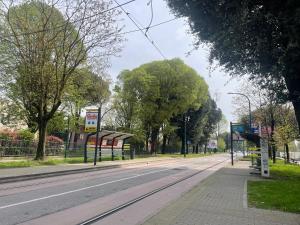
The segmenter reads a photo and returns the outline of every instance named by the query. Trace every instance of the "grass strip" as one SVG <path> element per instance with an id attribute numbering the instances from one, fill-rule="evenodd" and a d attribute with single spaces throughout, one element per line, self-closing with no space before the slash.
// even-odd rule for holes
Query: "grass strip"
<path id="1" fill-rule="evenodd" d="M 270 169 L 271 179 L 267 180 L 257 181 L 248 181 L 248 203 L 250 207 L 254 207 L 268 209 L 278 210 L 287 212 L 300 213 L 300 166 L 290 164 L 286 164 L 285 165 L 283 161 L 279 161 L 275 164 L 270 163 Z"/>
<path id="2" fill-rule="evenodd" d="M 48 158 L 43 161 L 38 161 L 29 159 L 17 160 L 6 161 L 2 162 L 0 160 L 0 169 L 3 168 L 18 168 L 23 167 L 44 166 L 56 165 L 65 164 L 78 164 L 83 163 L 84 159 L 83 157 L 70 157 L 66 158 Z M 146 155 L 142 156 L 136 155 L 137 160 L 139 157 L 140 159 L 145 158 L 151 157 L 168 158 L 183 158 L 183 155 L 178 153 L 174 153 L 176 154 L 166 154 Z M 186 154 L 186 158 L 195 158 L 209 156 L 215 154 L 205 154 L 201 153 L 199 154 L 189 153 L 191 154 Z M 102 157 L 102 161 L 111 161 L 111 157 L 109 156 L 104 156 L 106 157 Z M 121 160 L 121 156 L 115 156 L 115 160 Z M 88 158 L 88 162 L 93 162 L 93 158 Z"/>

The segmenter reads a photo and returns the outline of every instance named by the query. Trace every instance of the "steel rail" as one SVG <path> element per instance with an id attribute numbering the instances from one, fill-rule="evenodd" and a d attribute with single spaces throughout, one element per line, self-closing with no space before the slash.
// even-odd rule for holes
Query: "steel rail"
<path id="1" fill-rule="evenodd" d="M 76 225 L 89 225 L 101 220 L 108 216 L 118 212 L 119 211 L 132 205 L 144 199 L 157 193 L 175 185 L 186 180 L 195 176 L 207 170 L 227 161 L 229 160 L 227 159 L 212 165 L 204 169 L 198 171 L 194 173 L 177 180 L 169 184 L 163 186 L 140 196 L 118 206 L 114 208 L 104 212 L 100 214 L 85 221 L 78 224 Z"/>

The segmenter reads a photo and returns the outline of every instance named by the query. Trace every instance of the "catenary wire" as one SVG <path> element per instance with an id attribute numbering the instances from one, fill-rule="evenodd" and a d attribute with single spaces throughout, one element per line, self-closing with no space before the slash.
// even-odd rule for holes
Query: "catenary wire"
<path id="1" fill-rule="evenodd" d="M 129 4 L 137 0 L 129 0 L 129 1 L 119 4 L 118 5 L 100 12 L 94 14 L 89 16 L 72 21 L 72 23 L 74 23 L 86 20 L 102 14 L 110 11 L 121 7 L 125 5 Z M 30 32 L 20 33 L 22 34 L 17 34 L 17 36 L 31 35 L 34 34 L 41 33 L 47 31 L 53 30 L 65 27 L 66 23 L 62 24 L 52 28 L 38 30 Z M 6 39 L 6 38 L 15 36 L 15 35 L 11 35 L 1 36 L 0 34 L 0 39 Z"/>
<path id="2" fill-rule="evenodd" d="M 166 59 L 165 55 L 162 52 L 152 39 L 150 39 L 150 37 L 146 34 L 144 33 L 142 29 L 132 17 L 129 12 L 128 12 L 119 4 L 117 0 L 114 0 L 114 1 L 126 15 L 138 29 L 154 47 L 162 57 L 162 58 Z"/>
<path id="3" fill-rule="evenodd" d="M 151 18 L 149 24 L 146 29 L 145 33 L 146 35 L 149 29 L 152 24 L 154 15 L 153 6 L 153 0 L 150 0 L 148 4 L 150 4 L 151 14 Z"/>

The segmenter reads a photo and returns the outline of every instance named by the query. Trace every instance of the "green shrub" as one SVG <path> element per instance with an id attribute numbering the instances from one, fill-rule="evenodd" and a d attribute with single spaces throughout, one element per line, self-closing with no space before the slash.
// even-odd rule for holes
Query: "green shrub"
<path id="1" fill-rule="evenodd" d="M 28 130 L 24 129 L 25 130 L 20 130 L 18 133 L 19 139 L 21 140 L 32 141 L 34 138 L 34 134 L 32 133 Z"/>

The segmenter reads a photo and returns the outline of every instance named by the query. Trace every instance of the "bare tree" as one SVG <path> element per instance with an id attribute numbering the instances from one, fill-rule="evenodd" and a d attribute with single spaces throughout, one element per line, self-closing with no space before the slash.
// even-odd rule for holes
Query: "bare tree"
<path id="1" fill-rule="evenodd" d="M 0 3 L 0 19 L 1 25 L 0 38 L 2 47 L 1 56 L 10 56 L 9 62 L 0 64 L 0 68 L 5 68 L 7 73 L 3 74 L 1 81 L 5 83 L 5 92 L 15 101 L 21 102 L 28 119 L 36 123 L 39 133 L 39 141 L 36 155 L 36 159 L 44 159 L 46 130 L 48 122 L 60 106 L 66 90 L 76 69 L 84 67 L 90 60 L 99 59 L 104 61 L 120 51 L 122 39 L 120 35 L 120 28 L 115 24 L 119 11 L 113 7 L 111 1 L 97 0 L 43 0 L 39 1 L 11 0 L 5 0 Z"/>
<path id="2" fill-rule="evenodd" d="M 274 136 L 275 132 L 276 123 L 278 123 L 281 116 L 281 110 L 286 107 L 285 105 L 280 103 L 277 98 L 276 93 L 269 89 L 263 89 L 255 84 L 255 82 L 250 82 L 246 80 L 242 83 L 242 86 L 237 89 L 238 92 L 247 95 L 251 101 L 252 113 L 253 118 L 253 122 L 261 125 L 264 130 L 269 142 L 269 156 L 272 157 L 274 164 L 276 160 L 276 148 Z M 236 109 L 235 114 L 241 116 L 248 115 L 248 104 L 244 97 L 240 96 L 234 97 L 234 104 L 236 105 Z"/>

